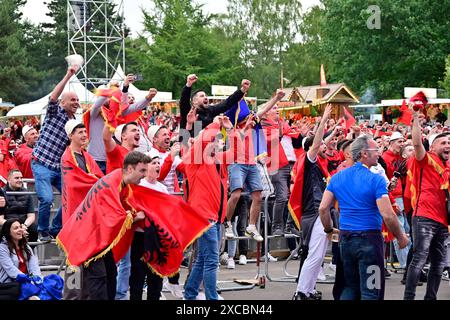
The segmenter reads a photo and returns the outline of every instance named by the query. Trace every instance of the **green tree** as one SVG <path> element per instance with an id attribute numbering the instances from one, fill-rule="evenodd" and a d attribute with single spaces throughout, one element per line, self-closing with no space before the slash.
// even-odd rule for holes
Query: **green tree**
<path id="1" fill-rule="evenodd" d="M 226 24 L 227 35 L 242 40 L 241 55 L 253 82 L 250 94 L 263 98 L 269 97 L 280 84 L 280 75 L 281 69 L 290 70 L 291 66 L 285 63 L 292 60 L 292 57 L 285 62 L 285 54 L 292 44 L 300 42 L 301 3 L 297 0 L 230 0 L 228 4 L 228 18 Z"/>
<path id="2" fill-rule="evenodd" d="M 29 101 L 30 99 L 37 98 L 37 94 L 34 90 L 38 85 L 38 80 L 41 75 L 30 62 L 29 57 L 30 54 L 23 45 L 26 42 L 23 36 L 24 28 L 20 22 L 21 15 L 19 9 L 26 2 L 21 0 L 0 0 L 0 48 L 2 48 L 2 53 L 0 56 L 0 81 L 3 85 L 0 88 L 0 97 L 4 100 L 19 104 Z"/>
<path id="3" fill-rule="evenodd" d="M 141 72 L 144 76 L 144 81 L 135 84 L 144 90 L 152 86 L 161 91 L 172 91 L 178 97 L 189 73 L 195 73 L 199 76 L 198 87 L 209 92 L 209 87 L 213 84 L 236 85 L 240 82 L 242 73 L 239 55 L 239 43 L 229 39 L 220 28 L 213 26 L 212 20 L 214 16 L 204 15 L 200 5 L 194 5 L 190 0 L 172 0 L 168 1 L 153 0 L 154 10 L 150 12 L 143 11 L 144 15 L 145 36 L 141 35 L 138 39 L 129 41 L 130 45 L 127 50 L 127 72 Z"/>
<path id="4" fill-rule="evenodd" d="M 377 100 L 384 98 L 402 98 L 404 86 L 436 87 L 443 72 L 444 62 L 450 47 L 450 21 L 445 13 L 450 11 L 450 0 L 426 2 L 417 0 L 406 1 L 396 0 L 378 0 L 372 1 L 350 0 L 321 0 L 325 10 L 325 21 L 322 25 L 321 51 L 333 67 L 332 78 L 338 81 L 343 81 L 360 94 L 370 88 L 374 89 Z M 367 9 L 372 5 L 378 6 L 381 20 L 380 28 L 369 29 L 367 23 L 372 17 L 373 12 Z"/>
<path id="5" fill-rule="evenodd" d="M 440 82 L 440 84 L 446 91 L 446 98 L 450 97 L 450 55 L 447 57 L 445 69 L 444 80 Z"/>

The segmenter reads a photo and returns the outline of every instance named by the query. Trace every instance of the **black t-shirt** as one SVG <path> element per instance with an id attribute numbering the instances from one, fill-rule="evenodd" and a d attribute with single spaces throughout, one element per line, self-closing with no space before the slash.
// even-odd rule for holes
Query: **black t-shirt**
<path id="1" fill-rule="evenodd" d="M 74 152 L 74 153 L 76 160 L 77 163 L 80 169 L 81 169 L 85 172 L 88 173 L 87 167 L 86 165 L 86 161 L 84 155 L 76 152 Z"/>
<path id="2" fill-rule="evenodd" d="M 308 155 L 306 155 L 305 164 L 304 175 L 304 179 L 302 201 L 302 207 L 303 209 L 302 216 L 317 215 L 319 206 L 321 202 L 323 194 L 326 188 L 326 182 L 320 169 L 317 163 L 317 161 L 313 163 L 309 160 Z"/>

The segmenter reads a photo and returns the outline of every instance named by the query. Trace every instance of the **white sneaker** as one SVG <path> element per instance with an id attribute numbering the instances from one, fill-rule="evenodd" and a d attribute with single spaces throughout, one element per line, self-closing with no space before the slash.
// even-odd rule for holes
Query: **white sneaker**
<path id="1" fill-rule="evenodd" d="M 180 285 L 178 284 L 172 284 L 167 281 L 163 283 L 164 288 L 168 290 L 174 297 L 178 299 L 182 299 L 183 297 L 183 292 Z"/>
<path id="2" fill-rule="evenodd" d="M 197 300 L 206 300 L 206 297 L 204 292 L 203 291 L 199 291 L 199 292 L 196 298 L 194 299 Z"/>
<path id="3" fill-rule="evenodd" d="M 163 293 L 161 291 L 160 300 L 167 300 L 167 299 Z"/>
<path id="4" fill-rule="evenodd" d="M 327 279 L 326 276 L 323 271 L 323 270 L 322 266 L 318 275 L 317 280 L 324 281 Z"/>
<path id="5" fill-rule="evenodd" d="M 261 236 L 257 230 L 255 225 L 251 225 L 247 226 L 245 233 L 248 237 L 253 239 L 258 242 L 262 242 L 263 241 L 263 237 Z"/>
<path id="6" fill-rule="evenodd" d="M 227 265 L 227 269 L 235 269 L 235 262 L 233 258 L 231 256 L 228 260 Z"/>
<path id="7" fill-rule="evenodd" d="M 331 263 L 331 261 L 328 265 L 329 269 L 333 271 L 334 272 L 336 272 L 336 265 Z"/>
<path id="8" fill-rule="evenodd" d="M 230 222 L 226 222 L 225 227 L 225 237 L 228 239 L 234 239 L 235 237 L 235 235 L 233 231 L 233 228 Z"/>
<path id="9" fill-rule="evenodd" d="M 225 300 L 219 293 L 218 295 L 218 300 Z"/>
<path id="10" fill-rule="evenodd" d="M 228 259 L 229 257 L 227 252 L 224 252 L 220 257 L 220 264 L 222 265 L 226 265 L 228 261 Z"/>
<path id="11" fill-rule="evenodd" d="M 268 261 L 271 262 L 277 262 L 278 260 L 278 259 L 274 257 L 269 253 L 267 253 Z M 265 255 L 261 257 L 260 260 L 261 261 L 265 261 Z"/>
<path id="12" fill-rule="evenodd" d="M 239 258 L 239 265 L 246 265 L 247 263 L 247 259 L 245 255 L 240 255 Z"/>

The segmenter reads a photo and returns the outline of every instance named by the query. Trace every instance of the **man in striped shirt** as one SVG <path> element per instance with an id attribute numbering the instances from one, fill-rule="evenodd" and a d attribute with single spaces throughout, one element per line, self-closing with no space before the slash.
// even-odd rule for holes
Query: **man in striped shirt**
<path id="1" fill-rule="evenodd" d="M 35 187 L 39 202 L 38 217 L 38 229 L 40 241 L 48 241 L 57 235 L 61 227 L 62 222 L 61 213 L 61 208 L 59 208 L 52 221 L 52 225 L 50 228 L 50 211 L 53 201 L 53 191 L 52 186 L 57 188 L 61 193 L 61 158 L 67 146 L 68 138 L 64 128 L 68 120 L 75 118 L 75 113 L 80 106 L 77 94 L 73 92 L 63 92 L 64 88 L 71 78 L 78 70 L 79 66 L 72 66 L 68 68 L 65 76 L 56 86 L 50 96 L 46 115 L 37 144 L 32 153 L 32 161 L 31 166 L 35 180 Z M 57 99 L 61 96 L 61 100 Z"/>

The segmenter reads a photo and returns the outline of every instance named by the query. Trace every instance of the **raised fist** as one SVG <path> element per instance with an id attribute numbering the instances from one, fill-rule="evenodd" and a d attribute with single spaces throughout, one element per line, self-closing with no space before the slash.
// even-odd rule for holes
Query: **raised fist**
<path id="1" fill-rule="evenodd" d="M 241 83 L 241 90 L 243 93 L 247 93 L 251 85 L 251 81 L 246 79 L 243 79 Z"/>
<path id="2" fill-rule="evenodd" d="M 188 74 L 186 86 L 189 87 L 191 87 L 198 79 L 198 77 L 194 74 L 190 74 L 189 76 Z"/>
<path id="3" fill-rule="evenodd" d="M 285 92 L 281 89 L 278 89 L 276 93 L 277 99 L 280 100 L 285 96 Z"/>
<path id="4" fill-rule="evenodd" d="M 151 100 L 155 97 L 157 93 L 157 89 L 153 88 L 150 88 L 147 97 L 146 95 L 146 100 Z"/>

